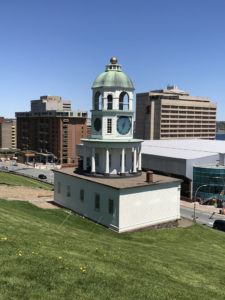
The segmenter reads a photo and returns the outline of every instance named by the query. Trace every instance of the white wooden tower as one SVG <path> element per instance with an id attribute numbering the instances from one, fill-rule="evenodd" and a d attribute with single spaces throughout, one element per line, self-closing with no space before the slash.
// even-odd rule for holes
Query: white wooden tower
<path id="1" fill-rule="evenodd" d="M 134 119 L 133 103 L 134 87 L 132 82 L 129 78 L 122 70 L 115 57 L 110 58 L 110 64 L 106 65 L 105 72 L 101 73 L 95 80 L 92 86 L 93 95 L 92 98 L 92 108 L 91 112 L 92 132 L 90 139 L 82 139 L 83 145 L 83 172 L 91 174 L 94 176 L 108 176 L 112 177 L 125 176 L 131 176 L 141 174 L 141 144 L 142 140 L 133 139 Z"/>

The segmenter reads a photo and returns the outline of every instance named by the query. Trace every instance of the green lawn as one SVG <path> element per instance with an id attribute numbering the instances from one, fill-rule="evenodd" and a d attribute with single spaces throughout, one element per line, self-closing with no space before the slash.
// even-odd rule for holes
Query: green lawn
<path id="1" fill-rule="evenodd" d="M 0 184 L 5 184 L 15 186 L 23 186 L 35 188 L 41 188 L 49 190 L 53 190 L 53 186 L 49 184 L 40 182 L 40 181 L 30 178 L 22 176 L 9 173 L 1 172 L 0 173 Z"/>
<path id="2" fill-rule="evenodd" d="M 0 299 L 92 299 L 126 299 L 130 300 L 149 299 L 225 299 L 225 234 L 220 232 L 197 225 L 187 228 L 151 230 L 127 234 L 117 234 L 78 216 L 67 214 L 65 210 L 43 210 L 24 202 L 0 200 Z"/>

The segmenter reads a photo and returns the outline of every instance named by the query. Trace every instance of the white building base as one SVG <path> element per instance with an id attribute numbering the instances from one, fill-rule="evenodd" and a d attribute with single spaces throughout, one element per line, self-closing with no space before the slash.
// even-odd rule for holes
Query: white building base
<path id="1" fill-rule="evenodd" d="M 59 171 L 55 171 L 55 193 L 54 198 L 55 202 L 76 212 L 96 222 L 104 225 L 118 232 L 124 232 L 131 231 L 163 223 L 174 221 L 180 219 L 180 180 L 164 176 L 154 175 L 154 182 L 148 184 L 145 180 L 145 173 L 141 176 L 134 178 L 109 179 L 103 178 L 95 178 L 82 175 L 74 174 L 72 168 Z"/>

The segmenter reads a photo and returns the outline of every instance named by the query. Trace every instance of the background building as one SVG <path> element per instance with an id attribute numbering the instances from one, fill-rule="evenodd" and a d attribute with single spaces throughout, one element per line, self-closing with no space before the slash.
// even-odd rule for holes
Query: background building
<path id="1" fill-rule="evenodd" d="M 211 180 L 217 190 L 221 190 L 221 186 L 223 183 L 223 177 L 225 146 L 225 141 L 197 139 L 193 139 L 191 140 L 154 140 L 144 141 L 142 145 L 142 166 L 144 170 L 150 169 L 160 174 L 172 176 L 183 180 L 181 187 L 181 193 L 182 197 L 193 198 L 196 188 L 201 184 L 208 184 Z M 194 173 L 193 170 L 194 167 L 200 167 L 207 170 L 207 174 L 211 172 L 211 178 L 207 177 L 202 181 L 197 180 L 197 176 L 193 182 Z M 214 182 L 213 178 L 219 176 L 221 177 Z M 209 188 L 204 189 L 209 193 Z M 201 173 L 205 173 L 204 169 Z"/>
<path id="2" fill-rule="evenodd" d="M 224 156 L 222 164 L 216 164 L 211 165 L 197 166 L 193 168 L 193 192 L 194 196 L 196 193 L 196 198 L 201 198 L 205 200 L 215 198 L 219 199 L 224 201 L 225 199 L 224 193 L 225 187 L 225 175 Z"/>
<path id="3" fill-rule="evenodd" d="M 51 153 L 54 154 L 58 162 L 63 164 L 72 163 L 77 163 L 76 144 L 79 144 L 81 139 L 87 137 L 87 126 L 86 122 L 87 118 L 87 112 L 76 111 L 72 111 L 70 101 L 62 101 L 62 98 L 58 96 L 43 96 L 38 100 L 31 100 L 31 111 L 27 112 L 16 112 L 17 122 L 17 144 L 19 149 L 24 150 L 30 150 L 45 154 Z M 42 155 L 43 161 L 49 156 Z"/>
<path id="4" fill-rule="evenodd" d="M 16 149 L 17 145 L 16 138 L 16 119 L 6 119 L 2 117 L 0 119 L 0 148 L 11 149 Z"/>
<path id="5" fill-rule="evenodd" d="M 221 140 L 225 140 L 225 121 L 217 121 L 216 124 L 216 139 Z"/>
<path id="6" fill-rule="evenodd" d="M 216 132 L 218 133 L 223 132 L 221 133 L 225 133 L 225 121 L 217 121 L 216 124 Z"/>
<path id="7" fill-rule="evenodd" d="M 136 96 L 136 137 L 147 140 L 152 139 L 175 139 L 194 138 L 215 139 L 216 129 L 216 103 L 211 102 L 209 98 L 190 96 L 187 92 L 179 90 L 176 86 L 168 86 L 167 89 L 157 90 L 151 91 L 147 93 L 138 93 Z"/>

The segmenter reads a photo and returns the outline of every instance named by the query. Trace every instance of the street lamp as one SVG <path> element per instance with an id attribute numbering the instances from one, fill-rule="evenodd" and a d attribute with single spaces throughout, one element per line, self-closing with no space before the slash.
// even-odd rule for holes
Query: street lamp
<path id="1" fill-rule="evenodd" d="M 199 186 L 196 191 L 195 193 L 194 200 L 194 209 L 193 218 L 193 222 L 196 222 L 196 200 L 197 192 L 198 192 L 200 188 L 208 186 L 205 184 L 200 186 Z"/>

